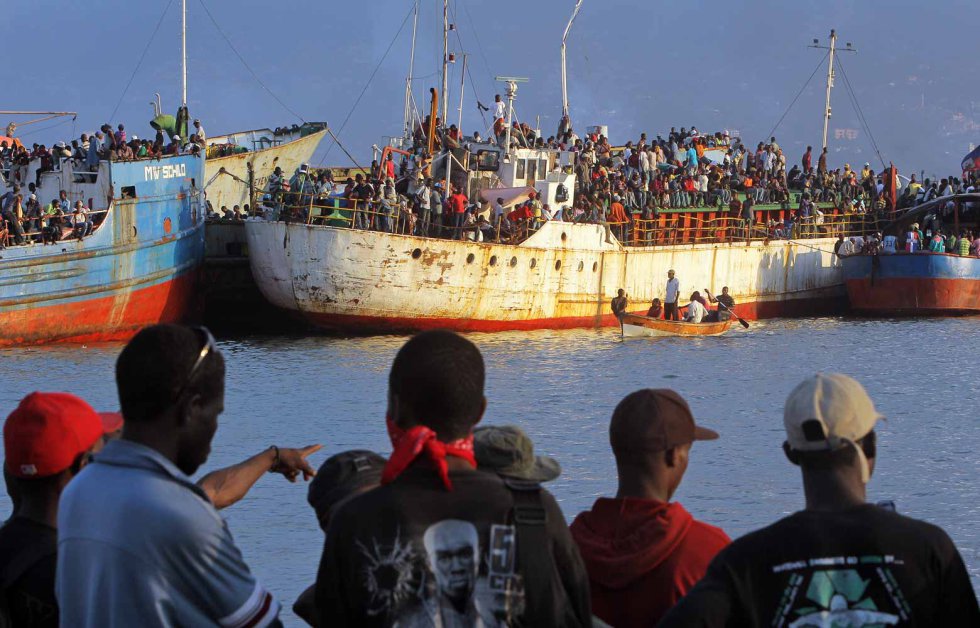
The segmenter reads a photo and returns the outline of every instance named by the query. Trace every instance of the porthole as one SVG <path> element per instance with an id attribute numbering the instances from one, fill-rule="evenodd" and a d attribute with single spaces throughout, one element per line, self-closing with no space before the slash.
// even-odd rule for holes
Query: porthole
<path id="1" fill-rule="evenodd" d="M 418 259 L 422 256 L 422 252 L 420 248 L 417 248 L 413 250 L 411 255 L 413 259 Z"/>
<path id="2" fill-rule="evenodd" d="M 475 259 L 475 255 L 473 253 L 469 253 L 471 254 L 468 254 L 466 259 L 466 263 L 469 264 L 473 263 Z"/>
<path id="3" fill-rule="evenodd" d="M 578 270 L 579 272 L 583 271 L 584 267 L 584 261 L 580 261 L 578 266 Z"/>
<path id="4" fill-rule="evenodd" d="M 567 234 L 564 232 L 562 232 L 561 235 L 561 239 L 564 243 L 567 239 Z"/>
<path id="5" fill-rule="evenodd" d="M 518 262 L 518 261 L 515 255 L 510 261 L 510 266 L 515 268 Z"/>
<path id="6" fill-rule="evenodd" d="M 497 262 L 497 257 L 494 255 L 490 257 L 489 261 L 489 265 L 491 266 L 495 266 Z"/>
<path id="7" fill-rule="evenodd" d="M 561 266 L 561 260 L 556 260 L 555 265 L 555 269 L 556 271 L 560 270 Z"/>
<path id="8" fill-rule="evenodd" d="M 597 272 L 598 264 L 599 263 L 595 262 L 593 264 L 592 270 L 593 272 Z"/>
<path id="9" fill-rule="evenodd" d="M 530 268 L 532 268 L 532 269 L 536 267 L 536 259 L 534 258 L 532 258 L 529 263 Z"/>

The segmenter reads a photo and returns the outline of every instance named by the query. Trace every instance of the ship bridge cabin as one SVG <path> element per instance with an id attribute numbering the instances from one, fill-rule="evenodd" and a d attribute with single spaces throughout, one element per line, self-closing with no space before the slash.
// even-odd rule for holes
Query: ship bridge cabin
<path id="1" fill-rule="evenodd" d="M 498 189 L 502 198 L 516 198 L 529 188 L 534 188 L 542 202 L 552 207 L 572 206 L 575 187 L 574 162 L 574 152 L 543 148 L 515 148 L 507 152 L 495 144 L 470 144 L 466 156 L 469 160 L 467 190 L 469 198 L 488 200 L 487 195 L 493 196 L 493 192 L 480 193 L 485 190 Z M 459 181 L 453 176 L 454 184 Z"/>

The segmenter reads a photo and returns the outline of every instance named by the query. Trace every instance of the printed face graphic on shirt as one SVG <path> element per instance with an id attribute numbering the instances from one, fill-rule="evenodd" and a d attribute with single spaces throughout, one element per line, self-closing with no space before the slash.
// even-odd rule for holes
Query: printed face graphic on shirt
<path id="1" fill-rule="evenodd" d="M 470 522 L 448 519 L 432 525 L 426 531 L 423 537 L 423 542 L 431 570 L 436 580 L 440 595 L 447 597 L 458 607 L 464 606 L 472 595 L 474 590 L 479 567 L 479 543 L 477 530 Z"/>

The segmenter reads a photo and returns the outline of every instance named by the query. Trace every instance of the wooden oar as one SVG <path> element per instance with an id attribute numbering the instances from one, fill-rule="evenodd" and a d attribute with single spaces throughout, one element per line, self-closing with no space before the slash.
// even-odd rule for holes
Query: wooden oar
<path id="1" fill-rule="evenodd" d="M 750 324 L 744 319 L 740 317 L 732 310 L 723 303 L 715 299 L 719 306 L 724 308 L 727 311 L 734 317 L 736 318 L 739 323 L 743 328 L 748 329 Z M 709 296 L 709 300 L 714 298 L 706 288 L 705 291 Z"/>

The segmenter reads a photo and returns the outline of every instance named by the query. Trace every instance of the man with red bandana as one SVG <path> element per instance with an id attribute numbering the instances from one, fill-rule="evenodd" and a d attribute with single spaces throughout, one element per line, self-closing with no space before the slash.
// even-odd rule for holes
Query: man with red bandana
<path id="1" fill-rule="evenodd" d="M 332 516 L 317 578 L 316 604 L 319 615 L 337 626 L 583 626 L 591 624 L 587 574 L 555 499 L 536 482 L 508 479 L 476 468 L 472 431 L 485 412 L 484 365 L 479 350 L 469 340 L 448 331 L 431 331 L 414 336 L 399 352 L 391 367 L 386 421 L 393 452 L 382 473 L 381 487 L 349 500 Z"/>

